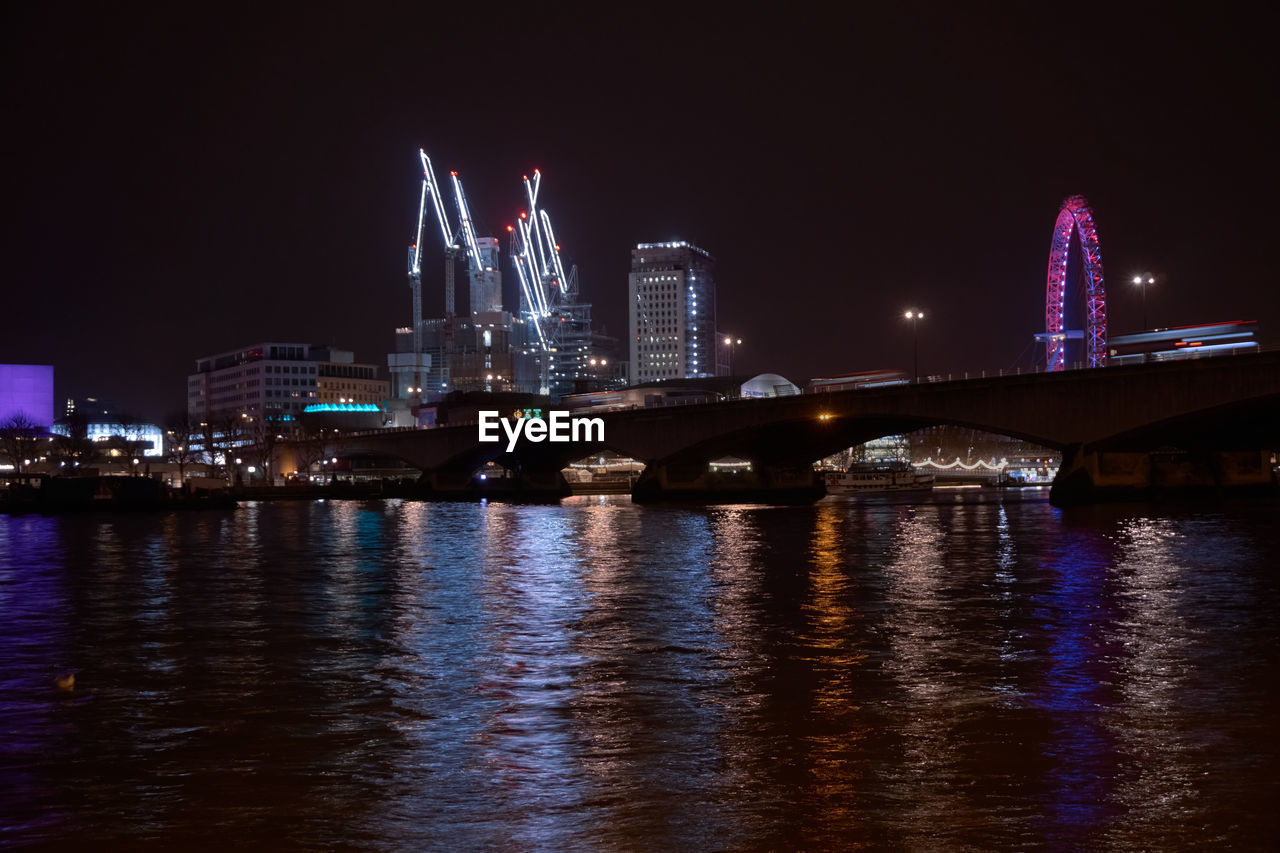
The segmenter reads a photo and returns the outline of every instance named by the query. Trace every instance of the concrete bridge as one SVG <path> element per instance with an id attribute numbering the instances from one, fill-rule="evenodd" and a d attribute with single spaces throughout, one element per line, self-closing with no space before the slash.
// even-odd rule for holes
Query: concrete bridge
<path id="1" fill-rule="evenodd" d="M 337 438 L 327 448 L 334 456 L 393 456 L 422 471 L 424 489 L 441 497 L 484 494 L 474 474 L 490 461 L 514 472 L 509 487 L 529 497 L 567 492 L 561 468 L 607 449 L 647 464 L 632 493 L 636 500 L 813 500 L 825 493 L 811 463 L 842 449 L 875 438 L 935 425 L 957 425 L 1023 439 L 1063 452 L 1063 461 L 1051 497 L 1059 505 L 1147 494 L 1165 489 L 1271 487 L 1270 453 L 1280 448 L 1280 351 L 1246 355 L 1062 372 L 1013 375 L 695 405 L 637 409 L 603 414 L 605 441 L 558 443 L 523 441 L 510 453 L 506 442 L 480 443 L 476 424 L 420 430 L 387 431 Z M 750 472 L 712 472 L 709 462 L 729 455 L 751 462 Z"/>

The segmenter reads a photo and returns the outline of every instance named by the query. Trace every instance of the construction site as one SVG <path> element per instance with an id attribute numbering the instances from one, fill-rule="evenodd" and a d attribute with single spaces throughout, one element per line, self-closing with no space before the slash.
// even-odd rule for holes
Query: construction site
<path id="1" fill-rule="evenodd" d="M 498 237 L 479 234 L 458 171 L 449 171 L 450 203 L 425 150 L 419 151 L 422 172 L 418 218 L 408 252 L 407 278 L 411 293 L 411 323 L 395 328 L 395 350 L 387 355 L 392 395 L 387 408 L 397 424 L 417 423 L 422 408 L 460 392 L 506 392 L 558 400 L 561 396 L 626 386 L 625 373 L 616 356 L 617 341 L 593 330 L 590 303 L 581 298 L 576 265 L 566 267 L 548 210 L 540 205 L 541 171 L 522 177 L 522 210 L 507 228 L 509 258 L 518 278 L 518 306 L 514 312 L 503 304 L 502 243 Z M 423 265 L 440 259 L 441 277 L 428 276 L 429 285 L 443 288 L 443 317 L 423 317 Z M 468 301 L 465 311 L 458 312 L 458 267 L 464 267 Z"/>

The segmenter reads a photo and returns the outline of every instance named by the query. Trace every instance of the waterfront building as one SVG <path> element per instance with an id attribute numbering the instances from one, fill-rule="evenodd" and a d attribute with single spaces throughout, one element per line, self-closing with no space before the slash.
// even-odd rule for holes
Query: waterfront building
<path id="1" fill-rule="evenodd" d="M 319 404 L 322 388 L 333 404 L 345 396 L 366 398 L 361 402 L 381 404 L 387 390 L 387 384 L 376 377 L 376 366 L 356 363 L 352 352 L 328 346 L 316 346 L 295 342 L 265 342 L 197 359 L 196 372 L 188 377 L 188 415 L 194 423 L 216 423 L 235 416 L 268 417 L 292 420 L 308 406 Z"/>
<path id="2" fill-rule="evenodd" d="M 309 356 L 309 344 L 294 342 L 266 342 L 197 359 L 196 372 L 188 377 L 188 414 L 192 421 L 213 423 L 242 414 L 250 416 L 294 416 L 317 399 L 318 365 Z"/>
<path id="3" fill-rule="evenodd" d="M 127 456 L 131 453 L 137 453 L 149 459 L 164 457 L 164 435 L 160 427 L 154 424 L 140 422 L 134 423 L 131 419 L 110 413 L 100 414 L 96 413 L 84 415 L 83 438 L 100 446 L 102 455 L 108 458 Z M 52 425 L 51 432 L 61 436 L 72 436 L 73 430 L 68 420 L 62 420 Z"/>
<path id="4" fill-rule="evenodd" d="M 19 415 L 24 416 L 36 425 L 47 429 L 52 425 L 54 417 L 54 368 L 50 365 L 16 364 L 0 364 L 0 423 Z"/>
<path id="5" fill-rule="evenodd" d="M 633 384 L 665 379 L 709 377 L 717 374 L 715 261 L 708 252 L 688 242 L 639 243 L 633 251 L 628 284 L 630 347 L 630 379 Z"/>
<path id="6" fill-rule="evenodd" d="M 381 406 L 388 395 L 389 383 L 377 377 L 377 365 L 355 362 L 352 351 L 325 346 L 310 348 L 310 356 L 316 360 L 317 367 L 316 402 L 320 404 L 338 405 L 353 404 Z"/>

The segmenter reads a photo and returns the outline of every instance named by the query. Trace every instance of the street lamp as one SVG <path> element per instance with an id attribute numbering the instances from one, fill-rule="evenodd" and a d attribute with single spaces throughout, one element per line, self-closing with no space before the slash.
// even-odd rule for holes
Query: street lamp
<path id="1" fill-rule="evenodd" d="M 724 345 L 728 348 L 729 354 L 729 375 L 732 376 L 734 372 L 733 365 L 734 355 L 736 347 L 742 344 L 742 339 L 729 336 L 724 336 Z"/>
<path id="2" fill-rule="evenodd" d="M 1146 293 L 1148 287 L 1154 284 L 1155 280 L 1154 276 L 1150 274 L 1144 275 L 1136 275 L 1133 279 L 1133 284 L 1140 287 L 1142 296 L 1142 330 L 1146 332 L 1147 328 Z"/>
<path id="3" fill-rule="evenodd" d="M 925 318 L 923 312 L 912 309 L 906 311 L 904 315 L 907 320 L 911 321 L 913 332 L 913 368 L 914 378 L 917 383 L 919 379 L 918 360 L 918 321 Z"/>

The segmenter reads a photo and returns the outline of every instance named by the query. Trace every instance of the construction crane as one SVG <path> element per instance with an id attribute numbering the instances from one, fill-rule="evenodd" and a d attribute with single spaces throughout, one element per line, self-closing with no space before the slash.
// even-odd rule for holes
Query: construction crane
<path id="1" fill-rule="evenodd" d="M 459 219 L 458 239 L 462 241 L 468 260 L 472 312 L 500 310 L 502 301 L 499 267 L 499 242 L 493 238 L 477 238 L 474 224 L 461 182 L 456 171 L 451 171 L 451 176 Z"/>
<path id="2" fill-rule="evenodd" d="M 458 236 L 451 228 L 431 162 L 424 150 L 420 148 L 420 158 L 423 170 L 420 206 L 416 235 L 409 251 L 409 265 L 408 274 L 413 298 L 413 316 L 414 354 L 422 353 L 422 313 L 420 261 L 427 199 L 431 198 L 442 237 L 446 256 L 445 299 L 445 312 L 447 317 L 453 317 L 455 300 L 454 261 L 463 250 L 458 241 Z"/>
<path id="3" fill-rule="evenodd" d="M 507 228 L 512 234 L 512 254 L 520 282 L 524 320 L 534 328 L 536 339 L 532 343 L 539 349 L 541 366 L 540 394 L 549 394 L 550 353 L 556 348 L 562 324 L 560 305 L 571 304 L 576 297 L 577 285 L 577 270 L 574 266 L 569 275 L 565 274 L 549 214 L 537 206 L 541 180 L 540 170 L 535 170 L 532 179 L 524 175 L 525 194 L 529 209 L 521 214 L 516 226 Z"/>

